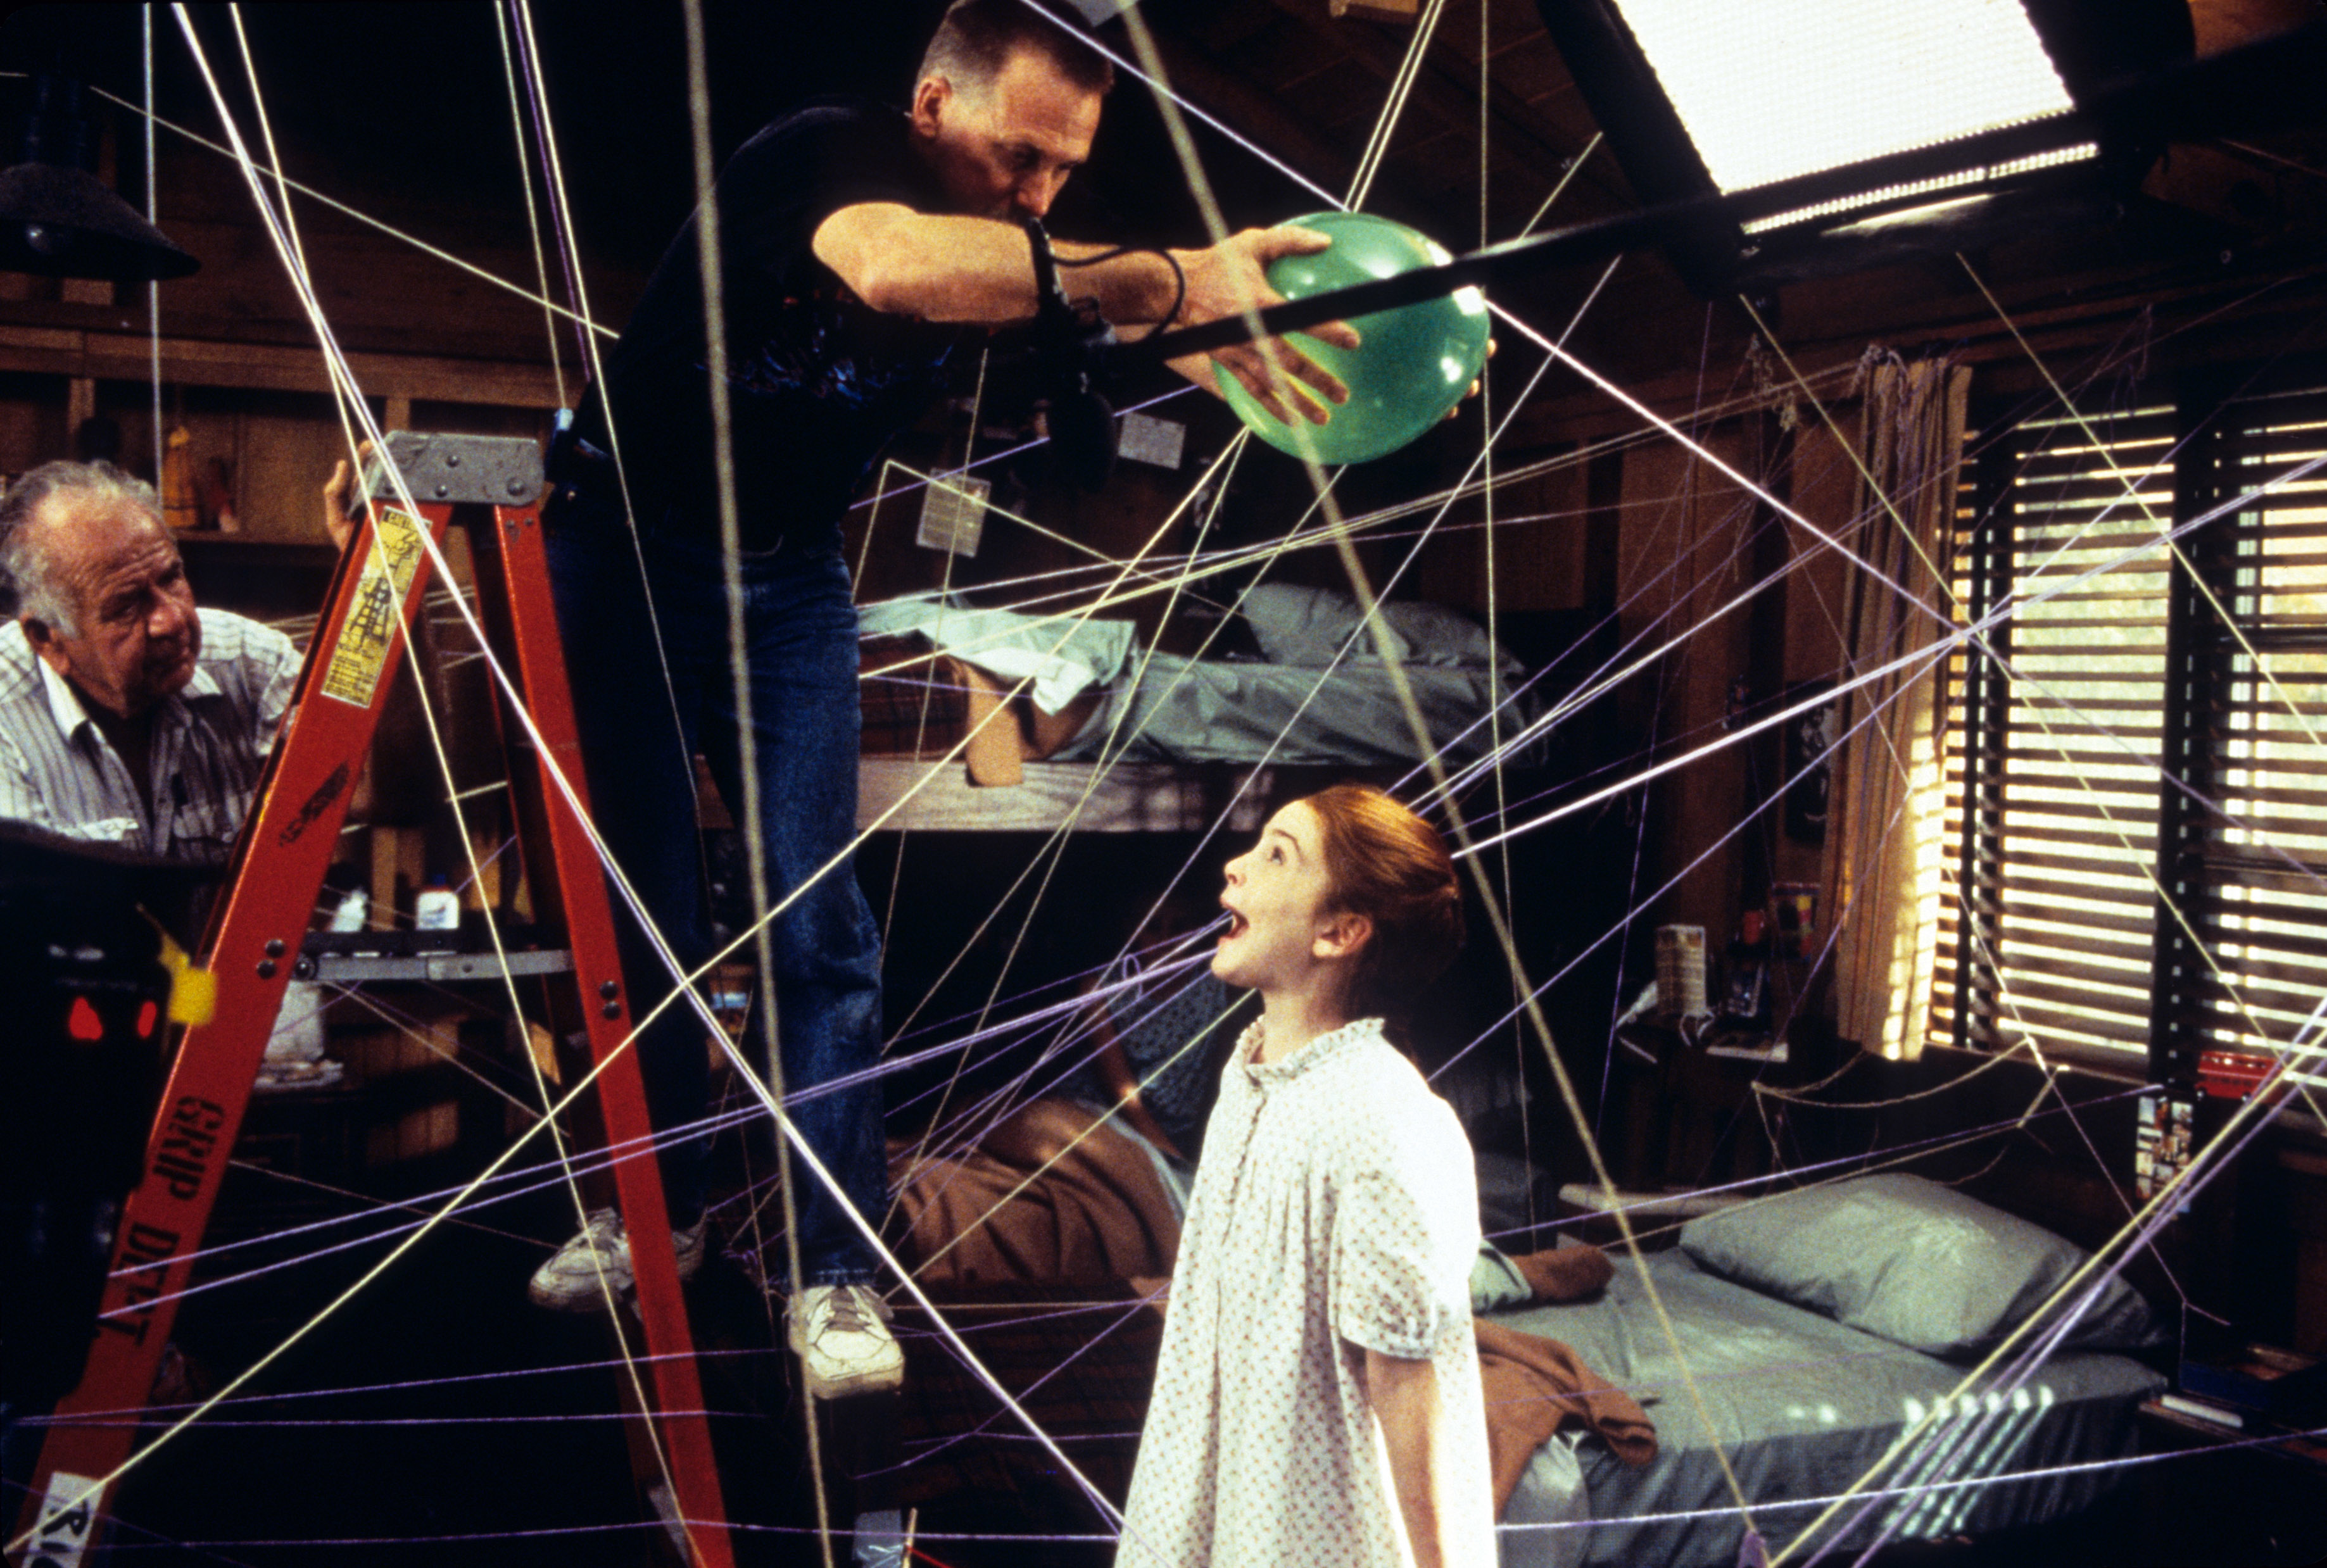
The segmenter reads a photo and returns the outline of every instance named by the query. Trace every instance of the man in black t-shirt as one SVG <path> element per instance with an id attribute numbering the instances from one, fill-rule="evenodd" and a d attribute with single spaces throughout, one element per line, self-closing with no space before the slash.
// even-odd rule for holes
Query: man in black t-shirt
<path id="1" fill-rule="evenodd" d="M 743 603 L 732 607 L 722 550 L 697 222 L 677 237 L 578 415 L 546 528 L 551 574 L 573 683 L 593 817 L 609 849 L 680 965 L 693 968 L 711 955 L 691 758 L 701 751 L 733 816 L 747 821 L 742 747 L 752 746 L 780 1059 L 790 1114 L 854 1209 L 876 1225 L 886 1206 L 879 1086 L 879 937 L 849 863 L 856 802 L 858 652 L 838 525 L 881 452 L 946 387 L 955 350 L 986 328 L 1033 318 L 1038 296 L 1025 218 L 1041 218 L 1089 150 L 1112 74 L 1099 56 L 1016 0 L 958 0 L 933 38 L 906 115 L 863 100 L 819 99 L 766 126 L 727 163 L 715 191 Z M 850 1217 L 796 1159 L 801 1294 L 789 1304 L 790 1339 L 818 1398 L 894 1386 L 902 1363 L 874 1291 L 874 1255 Z M 1117 326 L 1195 325 L 1276 301 L 1264 271 L 1278 257 L 1323 248 L 1322 235 L 1281 228 L 1248 231 L 1201 250 L 1127 252 L 1061 272 Z M 684 1274 L 702 1256 L 707 1069 L 700 1023 L 673 1005 L 638 1041 Z M 1278 414 L 1322 423 L 1346 389 L 1287 342 L 1267 339 L 1173 367 L 1207 387 L 1216 362 Z M 629 1247 L 617 1217 L 603 1210 L 534 1277 L 536 1301 L 584 1310 L 630 1278 Z M 673 988 L 669 970 L 626 913 L 617 918 L 633 1016 L 645 1017 Z M 740 607 L 752 733 L 741 733 L 729 631 Z M 1061 263 L 1101 257 L 1108 247 L 1058 241 Z M 1356 334 L 1335 322 L 1312 335 L 1351 347 Z"/>

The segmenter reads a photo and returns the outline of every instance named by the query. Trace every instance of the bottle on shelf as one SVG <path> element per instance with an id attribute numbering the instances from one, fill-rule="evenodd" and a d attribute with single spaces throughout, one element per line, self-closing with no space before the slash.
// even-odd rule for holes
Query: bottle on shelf
<path id="1" fill-rule="evenodd" d="M 444 874 L 438 873 L 432 878 L 428 886 L 418 893 L 416 900 L 416 929 L 422 930 L 456 930 L 460 923 L 460 899 Z"/>
<path id="2" fill-rule="evenodd" d="M 1771 1021 L 1769 979 L 1771 948 L 1766 917 L 1761 910 L 1750 910 L 1742 916 L 1736 937 L 1727 945 L 1720 1020 L 1724 1029 L 1767 1031 Z"/>

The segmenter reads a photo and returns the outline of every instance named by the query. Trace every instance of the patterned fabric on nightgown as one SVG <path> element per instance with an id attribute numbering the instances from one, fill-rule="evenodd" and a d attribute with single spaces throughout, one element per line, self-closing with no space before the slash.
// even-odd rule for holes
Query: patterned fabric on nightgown
<path id="1" fill-rule="evenodd" d="M 1458 1506 L 1452 1563 L 1491 1564 L 1495 1553 L 1488 1446 L 1467 1281 L 1480 1237 L 1472 1153 L 1455 1115 L 1383 1036 L 1378 1020 L 1364 1020 L 1327 1034 L 1273 1064 L 1256 1062 L 1262 1025 L 1250 1026 L 1226 1066 L 1205 1142 L 1174 1276 L 1156 1381 L 1128 1501 L 1117 1568 L 1393 1568 L 1410 1560 L 1384 1448 L 1363 1392 L 1364 1349 L 1434 1361 L 1449 1426 Z"/>

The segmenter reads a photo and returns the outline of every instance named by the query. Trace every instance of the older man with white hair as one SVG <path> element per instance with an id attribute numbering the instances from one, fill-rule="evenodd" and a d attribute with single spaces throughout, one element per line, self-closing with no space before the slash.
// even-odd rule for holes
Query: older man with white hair
<path id="1" fill-rule="evenodd" d="M 0 501 L 0 570 L 15 598 L 15 618 L 0 628 L 0 816 L 74 837 L 132 847 L 171 860 L 222 864 L 248 811 L 299 670 L 300 656 L 282 634 L 228 611 L 198 608 L 151 487 L 108 464 L 55 462 L 28 471 Z"/>

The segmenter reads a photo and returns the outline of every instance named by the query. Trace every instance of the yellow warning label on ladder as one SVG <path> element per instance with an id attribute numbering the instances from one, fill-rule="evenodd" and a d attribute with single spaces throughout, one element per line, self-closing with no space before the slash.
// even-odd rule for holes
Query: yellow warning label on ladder
<path id="1" fill-rule="evenodd" d="M 356 594 L 320 688 L 324 695 L 361 707 L 370 707 L 388 654 L 401 624 L 401 610 L 423 555 L 422 524 L 400 510 L 383 508 L 378 514 L 370 552 L 364 565 Z"/>

